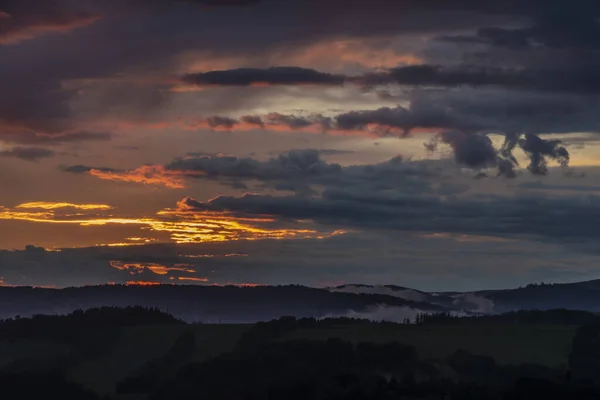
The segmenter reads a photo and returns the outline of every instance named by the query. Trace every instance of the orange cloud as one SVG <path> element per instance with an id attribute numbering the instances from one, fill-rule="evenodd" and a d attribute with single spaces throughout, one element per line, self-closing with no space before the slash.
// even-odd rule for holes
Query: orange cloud
<path id="1" fill-rule="evenodd" d="M 175 189 L 183 188 L 184 186 L 182 178 L 176 173 L 172 173 L 164 169 L 164 167 L 157 165 L 150 166 L 144 166 L 123 172 L 115 171 L 105 171 L 97 169 L 92 169 L 87 173 L 100 179 L 122 182 L 131 182 L 155 185 L 161 185 Z"/>
<path id="2" fill-rule="evenodd" d="M 130 281 L 126 282 L 127 287 L 128 286 L 152 286 L 161 285 L 161 282 L 147 281 Z"/>
<path id="3" fill-rule="evenodd" d="M 207 282 L 210 280 L 206 278 L 190 277 L 177 277 L 177 280 L 182 281 L 186 281 L 203 282 Z"/>
<path id="4" fill-rule="evenodd" d="M 113 268 L 124 271 L 128 271 L 132 274 L 138 274 L 148 270 L 158 275 L 167 275 L 169 272 L 174 271 L 190 273 L 194 273 L 195 271 L 190 264 L 177 264 L 173 266 L 167 266 L 159 264 L 153 263 L 129 263 L 115 260 L 111 260 L 110 264 Z"/>
<path id="5" fill-rule="evenodd" d="M 51 210 L 63 208 L 72 208 L 84 210 L 108 210 L 113 208 L 109 205 L 99 204 L 78 204 L 63 202 L 28 202 L 17 205 L 16 208 L 27 209 L 38 209 Z"/>
<path id="6" fill-rule="evenodd" d="M 166 233 L 172 242 L 183 243 L 219 242 L 241 240 L 284 239 L 323 238 L 338 234 L 337 232 L 321 232 L 315 229 L 282 228 L 271 225 L 277 221 L 270 218 L 238 218 L 233 215 L 222 212 L 196 212 L 174 209 L 159 210 L 154 217 L 102 217 L 94 214 L 90 215 L 69 215 L 56 214 L 54 209 L 33 212 L 21 211 L 0 206 L 0 220 L 16 220 L 37 223 L 77 225 L 83 227 L 88 227 L 112 225 L 132 225 L 158 233 Z M 139 245 L 156 239 L 150 238 L 110 244 L 104 246 L 128 246 Z M 159 266 L 155 265 L 151 268 L 147 265 L 143 266 L 157 273 L 164 270 Z M 184 266 L 174 266 L 178 268 Z"/>

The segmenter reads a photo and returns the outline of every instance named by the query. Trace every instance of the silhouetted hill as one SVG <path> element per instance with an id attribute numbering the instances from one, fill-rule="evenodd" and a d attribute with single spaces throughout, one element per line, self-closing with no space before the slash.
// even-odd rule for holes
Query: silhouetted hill
<path id="1" fill-rule="evenodd" d="M 135 286 L 111 285 L 56 289 L 29 288 L 31 287 L 0 288 L 0 319 L 16 316 L 30 316 L 36 314 L 64 314 L 80 309 L 108 306 L 118 307 L 139 306 L 156 308 L 187 321 L 243 323 L 270 320 L 285 315 L 300 317 L 315 317 L 329 315 L 344 315 L 350 310 L 367 312 L 372 308 L 382 304 L 395 307 L 404 307 L 426 311 L 444 311 L 445 307 L 384 295 L 378 295 L 343 293 L 336 293 L 326 290 L 293 285 L 289 286 L 262 286 L 258 287 L 179 285 Z"/>
<path id="2" fill-rule="evenodd" d="M 561 308 L 591 311 L 592 312 L 600 312 L 600 280 L 591 280 L 582 282 L 559 284 L 532 284 L 522 288 L 489 292 L 482 295 L 491 300 L 494 304 L 494 312 L 501 312 L 519 309 L 534 309 L 543 310 Z"/>
<path id="3" fill-rule="evenodd" d="M 186 321 L 236 323 L 249 323 L 274 319 L 284 315 L 299 317 L 343 316 L 400 321 L 418 312 L 457 312 L 469 314 L 492 314 L 520 310 L 537 310 L 564 309 L 600 312 L 600 280 L 562 284 L 532 284 L 522 288 L 502 290 L 487 290 L 468 292 L 427 292 L 394 285 L 346 285 L 325 289 L 311 288 L 297 285 L 245 287 L 233 286 L 167 285 L 146 286 L 132 285 L 106 285 L 59 289 L 51 289 L 24 287 L 0 287 L 0 318 L 4 319 L 16 316 L 31 316 L 37 314 L 56 315 L 65 314 L 81 309 L 110 306 L 115 307 L 139 306 L 161 310 Z"/>
<path id="4" fill-rule="evenodd" d="M 328 289 L 334 292 L 379 294 L 438 305 L 448 309 L 460 310 L 477 313 L 499 313 L 520 310 L 539 310 L 562 309 L 580 310 L 594 312 L 600 312 L 600 279 L 582 282 L 558 284 L 531 284 L 521 288 L 500 290 L 484 290 L 469 292 L 427 292 L 394 285 L 343 285 Z"/>

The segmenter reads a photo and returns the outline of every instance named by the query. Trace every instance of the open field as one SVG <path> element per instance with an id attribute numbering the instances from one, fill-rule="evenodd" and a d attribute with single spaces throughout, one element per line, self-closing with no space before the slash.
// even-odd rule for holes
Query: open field
<path id="1" fill-rule="evenodd" d="M 577 329 L 577 326 L 551 325 L 493 325 L 485 326 L 461 325 L 425 326 L 403 325 L 357 325 L 326 329 L 303 329 L 292 332 L 283 339 L 307 339 L 324 340 L 333 337 L 354 342 L 373 342 L 377 343 L 398 342 L 415 346 L 420 358 L 445 358 L 457 350 L 462 349 L 474 354 L 491 356 L 500 364 L 512 364 L 531 363 L 554 367 L 559 367 L 567 364 L 573 338 Z"/>

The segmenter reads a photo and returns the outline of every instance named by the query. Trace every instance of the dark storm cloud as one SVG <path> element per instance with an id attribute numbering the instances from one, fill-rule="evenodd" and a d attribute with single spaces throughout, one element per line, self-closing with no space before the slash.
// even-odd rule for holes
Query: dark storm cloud
<path id="1" fill-rule="evenodd" d="M 182 79 L 185 83 L 197 85 L 242 86 L 247 86 L 255 84 L 282 85 L 301 85 L 305 84 L 318 85 L 341 85 L 344 81 L 344 77 L 337 75 L 326 73 L 316 71 L 312 69 L 296 67 L 271 67 L 266 69 L 250 68 L 246 68 L 189 74 L 185 75 Z"/>
<path id="2" fill-rule="evenodd" d="M 505 136 L 505 142 L 499 150 L 495 148 L 490 138 L 482 133 L 466 134 L 461 132 L 450 131 L 442 132 L 424 145 L 429 152 L 435 152 L 440 141 L 451 146 L 455 161 L 460 165 L 475 169 L 497 168 L 499 176 L 504 176 L 510 178 L 516 177 L 519 164 L 512 152 L 517 145 L 525 152 L 530 160 L 527 168 L 533 175 L 546 175 L 548 171 L 548 159 L 555 161 L 565 170 L 569 165 L 570 154 L 561 140 L 545 140 L 534 134 L 527 133 L 521 138 L 521 134 L 510 133 Z M 477 179 L 485 176 L 478 175 Z"/>
<path id="3" fill-rule="evenodd" d="M 600 45 L 600 23 L 597 18 L 597 12 L 586 13 L 585 9 L 581 9 L 574 3 L 571 7 L 555 10 L 551 8 L 546 10 L 540 10 L 540 15 L 536 16 L 532 25 L 522 28 L 487 27 L 478 29 L 474 35 L 442 36 L 440 40 L 459 43 L 471 43 L 482 44 L 519 50 L 525 50 L 543 47 L 557 49 L 598 49 Z"/>
<path id="4" fill-rule="evenodd" d="M 443 142 L 451 147 L 455 160 L 459 165 L 478 170 L 492 168 L 498 168 L 498 176 L 504 176 L 510 178 L 516 177 L 516 173 L 515 168 L 519 165 L 512 153 L 513 148 L 507 149 L 503 147 L 499 151 L 495 148 L 491 140 L 487 135 L 475 133 L 468 133 L 453 131 L 446 131 L 439 134 L 424 144 L 427 151 L 433 153 L 437 151 L 439 142 Z M 487 175 L 481 172 L 474 177 L 477 178 L 485 178 Z"/>
<path id="5" fill-rule="evenodd" d="M 440 135 L 443 141 L 448 144 L 453 148 L 454 156 L 457 163 L 474 168 L 488 168 L 496 165 L 497 153 L 493 145 L 491 140 L 488 136 L 476 134 L 466 134 L 459 132 L 451 132 L 442 132 Z"/>
<path id="6" fill-rule="evenodd" d="M 270 215 L 282 218 L 309 219 L 321 224 L 339 227 L 372 228 L 425 232 L 449 232 L 506 236 L 531 235 L 567 243 L 580 239 L 588 240 L 599 236 L 595 221 L 600 217 L 600 207 L 598 202 L 576 196 L 555 198 L 546 196 L 523 196 L 519 197 L 485 196 L 478 198 L 443 198 L 427 195 L 401 195 L 382 192 L 363 193 L 358 190 L 325 191 L 321 197 L 275 196 L 248 194 L 241 197 L 220 196 L 207 202 L 186 198 L 181 202 L 187 210 L 208 211 L 225 211 L 248 216 Z M 565 208 L 573 211 L 565 214 Z"/>
<path id="7" fill-rule="evenodd" d="M 448 87 L 465 86 L 494 86 L 511 89 L 524 90 L 533 90 L 580 93 L 592 93 L 596 94 L 600 92 L 600 72 L 595 68 L 580 67 L 575 65 L 570 68 L 554 68 L 550 65 L 545 69 L 488 67 L 490 66 L 467 65 L 455 67 L 447 67 L 436 65 L 417 65 L 389 69 L 389 71 L 353 79 L 358 82 L 368 84 L 396 84 L 418 86 L 444 86 Z"/>
<path id="8" fill-rule="evenodd" d="M 569 153 L 560 140 L 544 140 L 532 134 L 526 134 L 524 138 L 519 139 L 519 145 L 526 153 L 530 159 L 530 163 L 527 168 L 531 173 L 538 175 L 546 175 L 548 171 L 547 163 L 546 159 L 549 158 L 558 162 L 563 168 L 568 166 L 570 158 Z"/>
<path id="9" fill-rule="evenodd" d="M 340 129 L 363 129 L 370 124 L 379 124 L 409 131 L 414 128 L 436 128 L 471 132 L 484 131 L 509 132 L 517 131 L 535 133 L 562 133 L 588 131 L 600 132 L 600 125 L 595 117 L 600 110 L 599 97 L 587 98 L 575 95 L 568 95 L 533 93 L 523 93 L 499 89 L 458 89 L 456 90 L 415 90 L 410 97 L 410 104 L 406 107 L 385 107 L 373 110 L 355 111 L 339 114 L 333 118 Z"/>
<path id="10" fill-rule="evenodd" d="M 52 157 L 56 154 L 54 151 L 48 149 L 35 147 L 15 147 L 9 150 L 0 151 L 0 157 L 12 157 L 28 161 L 38 161 L 43 158 L 47 158 Z"/>
<path id="11" fill-rule="evenodd" d="M 468 86 L 472 87 L 491 86 L 520 90 L 594 94 L 600 92 L 600 72 L 595 68 L 573 66 L 557 68 L 550 66 L 544 69 L 496 67 L 472 65 L 467 65 L 448 67 L 437 65 L 422 64 L 392 68 L 387 71 L 356 76 L 335 75 L 310 69 L 296 67 L 248 68 L 214 71 L 185 75 L 181 80 L 187 84 L 202 86 L 237 86 L 241 87 L 260 84 L 273 85 L 316 85 L 337 86 L 347 82 L 365 86 L 396 84 L 410 86 L 427 86 L 450 87 Z"/>

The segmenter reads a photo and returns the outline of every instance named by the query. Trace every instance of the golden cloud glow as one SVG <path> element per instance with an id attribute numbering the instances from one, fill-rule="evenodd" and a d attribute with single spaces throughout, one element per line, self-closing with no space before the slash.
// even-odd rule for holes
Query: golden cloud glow
<path id="1" fill-rule="evenodd" d="M 110 264 L 113 268 L 124 271 L 128 271 L 132 275 L 141 273 L 148 270 L 158 275 L 167 275 L 171 271 L 176 271 L 181 272 L 192 273 L 197 272 L 193 269 L 191 269 L 192 265 L 188 264 L 176 264 L 172 266 L 167 266 L 159 264 L 153 263 L 133 263 L 111 260 Z"/>
<path id="2" fill-rule="evenodd" d="M 26 209 L 38 209 L 53 210 L 63 208 L 73 208 L 83 210 L 109 210 L 113 208 L 109 205 L 99 204 L 78 204 L 63 202 L 28 202 L 17 205 L 15 208 Z"/>
<path id="3" fill-rule="evenodd" d="M 130 281 L 126 282 L 127 287 L 128 286 L 154 286 L 161 285 L 161 282 L 147 281 Z"/>
<path id="4" fill-rule="evenodd" d="M 56 212 L 59 208 L 50 207 L 43 211 L 21 211 L 16 208 L 12 209 L 0 206 L 0 220 L 16 220 L 36 223 L 77 225 L 83 227 L 96 227 L 110 225 L 127 225 L 136 226 L 141 229 L 156 233 L 166 233 L 172 242 L 183 243 L 218 242 L 238 240 L 281 239 L 299 239 L 314 238 L 321 239 L 340 234 L 345 231 L 324 232 L 313 229 L 302 229 L 296 225 L 302 225 L 308 222 L 298 222 L 293 228 L 283 228 L 276 219 L 269 217 L 253 217 L 238 218 L 227 213 L 219 212 L 198 212 L 182 209 L 168 209 L 157 212 L 154 217 L 107 217 L 94 214 L 60 214 Z M 133 237 L 125 241 L 106 244 L 96 244 L 103 246 L 125 246 L 140 245 L 157 241 L 156 237 Z M 95 212 L 96 208 L 87 211 Z"/>
<path id="5" fill-rule="evenodd" d="M 187 281 L 202 282 L 206 282 L 210 281 L 206 278 L 188 277 L 177 277 L 177 280 L 180 281 Z"/>

